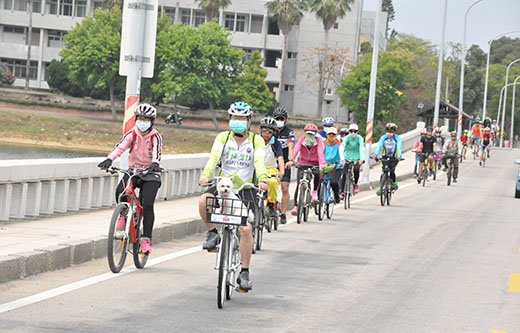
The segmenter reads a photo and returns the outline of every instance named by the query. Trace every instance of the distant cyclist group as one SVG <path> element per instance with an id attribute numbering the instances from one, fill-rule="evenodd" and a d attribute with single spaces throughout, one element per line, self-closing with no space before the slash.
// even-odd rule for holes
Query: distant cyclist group
<path id="1" fill-rule="evenodd" d="M 307 220 L 309 209 L 313 206 L 320 221 L 325 214 L 331 219 L 334 205 L 344 201 L 346 208 L 350 207 L 350 198 L 359 192 L 360 167 L 365 163 L 364 140 L 356 123 L 338 130 L 334 118 L 327 117 L 322 120 L 322 128 L 311 122 L 303 127 L 304 134 L 298 137 L 288 125 L 288 112 L 281 106 L 259 121 L 260 134 L 250 131 L 253 124 L 253 109 L 246 102 L 235 102 L 228 109 L 230 130 L 219 133 L 215 139 L 207 162 L 199 179 L 199 185 L 207 188 L 199 200 L 199 213 L 207 229 L 203 250 L 219 253 L 219 285 L 223 288 L 218 301 L 230 297 L 230 289 L 246 292 L 253 288 L 249 273 L 252 253 L 260 248 L 263 227 L 276 229 L 278 224 L 286 224 L 290 200 L 291 167 L 297 168 L 294 205 L 289 214 L 297 216 L 297 221 Z M 160 184 L 162 137 L 153 127 L 158 111 L 150 104 L 140 104 L 135 110 L 135 127 L 125 135 L 103 162 L 97 165 L 102 169 L 123 174 L 116 191 L 117 206 L 111 221 L 109 236 L 109 261 L 112 271 L 117 272 L 123 267 L 129 243 L 134 243 L 133 252 L 136 266 L 143 267 L 150 252 L 154 218 L 154 203 Z M 435 131 L 430 127 L 426 128 L 412 150 L 418 154 L 415 174 L 419 183 L 431 173 L 434 165 L 453 166 L 453 182 L 457 182 L 459 157 L 465 154 L 469 144 L 480 146 L 480 164 L 488 157 L 493 138 L 491 128 L 484 123 L 474 124 L 470 133 L 466 130 L 459 140 L 453 131 L 444 143 L 440 130 Z M 395 169 L 402 157 L 402 142 L 395 123 L 388 123 L 371 158 L 382 163 L 381 185 L 376 192 L 382 203 L 390 204 L 390 196 L 398 187 Z M 129 170 L 112 167 L 112 162 L 129 148 Z M 219 234 L 218 224 L 223 226 Z M 271 218 L 274 224 L 266 223 Z M 139 195 L 134 191 L 140 187 Z"/>

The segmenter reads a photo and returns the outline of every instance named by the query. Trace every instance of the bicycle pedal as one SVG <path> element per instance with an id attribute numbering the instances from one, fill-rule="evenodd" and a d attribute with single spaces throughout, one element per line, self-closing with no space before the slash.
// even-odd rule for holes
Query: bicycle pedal
<path id="1" fill-rule="evenodd" d="M 248 293 L 249 290 L 238 289 L 236 290 L 240 293 Z"/>
<path id="2" fill-rule="evenodd" d="M 207 252 L 213 253 L 217 253 L 219 251 L 216 249 L 208 249 Z"/>

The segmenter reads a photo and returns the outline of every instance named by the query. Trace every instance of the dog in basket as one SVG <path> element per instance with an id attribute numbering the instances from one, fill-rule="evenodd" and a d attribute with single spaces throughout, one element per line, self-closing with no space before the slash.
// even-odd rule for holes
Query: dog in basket
<path id="1" fill-rule="evenodd" d="M 248 214 L 248 210 L 246 206 L 242 203 L 240 198 L 233 192 L 233 177 L 224 177 L 222 176 L 217 178 L 217 191 L 218 193 L 217 197 L 218 203 L 219 208 L 217 208 L 216 213 L 227 215 L 244 216 L 250 216 L 250 221 L 251 219 L 252 214 Z"/>

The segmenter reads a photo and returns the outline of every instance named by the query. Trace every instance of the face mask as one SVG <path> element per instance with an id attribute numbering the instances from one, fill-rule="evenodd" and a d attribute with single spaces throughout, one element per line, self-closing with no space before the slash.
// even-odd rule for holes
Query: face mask
<path id="1" fill-rule="evenodd" d="M 229 126 L 232 131 L 236 133 L 240 133 L 244 132 L 247 128 L 247 121 L 239 120 L 230 120 L 229 122 Z"/>
<path id="2" fill-rule="evenodd" d="M 315 135 L 313 134 L 306 134 L 304 142 L 303 141 L 304 145 L 305 145 L 309 147 L 313 146 L 315 142 Z"/>
<path id="3" fill-rule="evenodd" d="M 138 120 L 136 122 L 136 126 L 141 132 L 145 132 L 151 127 L 151 123 L 150 121 Z"/>
<path id="4" fill-rule="evenodd" d="M 350 133 L 351 138 L 354 139 L 356 138 L 357 134 L 358 133 Z"/>
<path id="5" fill-rule="evenodd" d="M 285 122 L 283 121 L 276 121 L 276 124 L 278 128 L 283 128 L 285 124 Z"/>
<path id="6" fill-rule="evenodd" d="M 394 135 L 393 133 L 387 133 L 387 137 L 390 139 L 393 139 Z"/>

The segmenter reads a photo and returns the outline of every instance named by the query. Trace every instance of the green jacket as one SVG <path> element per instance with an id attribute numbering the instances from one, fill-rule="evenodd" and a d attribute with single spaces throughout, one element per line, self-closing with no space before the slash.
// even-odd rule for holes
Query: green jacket
<path id="1" fill-rule="evenodd" d="M 364 140 L 362 136 L 358 135 L 353 139 L 349 134 L 343 139 L 344 153 L 344 158 L 348 161 L 352 161 L 365 160 L 364 155 Z"/>

